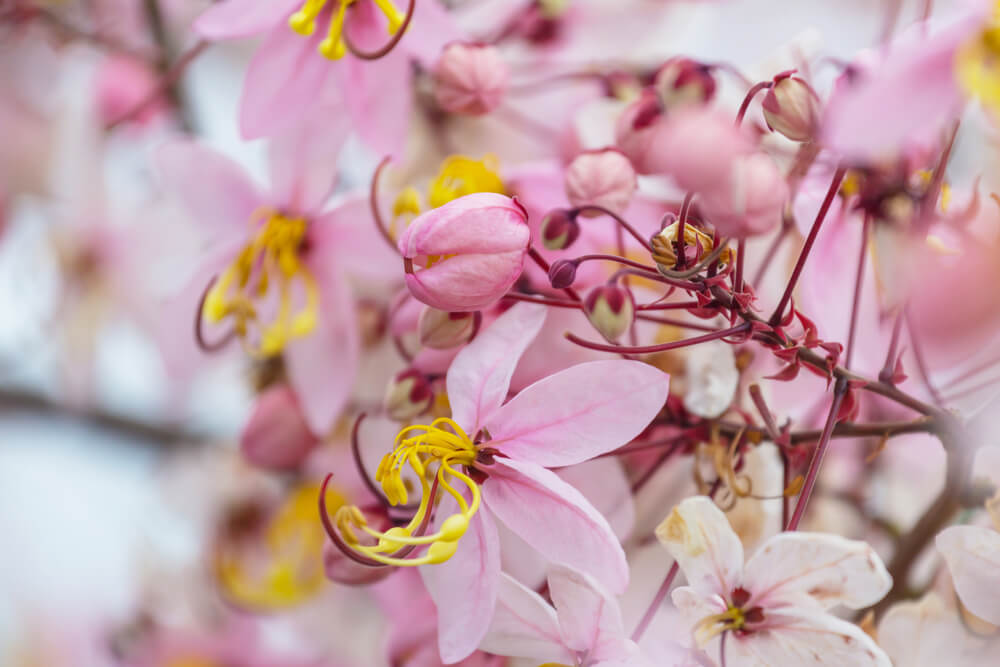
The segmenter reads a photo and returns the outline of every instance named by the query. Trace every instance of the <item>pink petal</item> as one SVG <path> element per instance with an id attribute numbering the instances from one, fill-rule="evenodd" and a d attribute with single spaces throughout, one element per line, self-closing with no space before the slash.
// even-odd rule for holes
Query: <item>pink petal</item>
<path id="1" fill-rule="evenodd" d="M 376 61 L 364 61 L 354 58 L 345 59 L 343 90 L 347 91 L 346 101 L 353 123 L 365 143 L 378 153 L 385 155 L 401 155 L 404 148 L 412 105 L 411 90 L 412 71 L 410 62 L 403 52 L 397 50 Z"/>
<path id="2" fill-rule="evenodd" d="M 156 156 L 158 169 L 164 190 L 176 196 L 189 214 L 193 216 L 204 229 L 221 232 L 231 236 L 235 233 L 245 234 L 251 214 L 263 203 L 263 198 L 241 167 L 227 157 L 191 141 L 178 140 L 163 145 L 158 151 Z"/>
<path id="3" fill-rule="evenodd" d="M 334 79 L 330 76 L 336 65 L 317 52 L 318 43 L 325 37 L 325 31 L 317 30 L 311 37 L 302 37 L 285 25 L 280 25 L 273 29 L 252 59 L 245 80 L 240 106 L 240 128 L 243 139 L 253 139 L 275 134 L 301 120 L 308 114 L 318 100 L 326 102 L 324 87 Z"/>
<path id="4" fill-rule="evenodd" d="M 285 359 L 290 381 L 297 394 L 303 413 L 312 431 L 321 436 L 329 432 L 349 396 L 357 370 L 359 351 L 359 335 L 354 308 L 353 297 L 337 266 L 333 262 L 323 261 L 323 257 L 315 255 L 309 258 L 309 267 L 319 286 L 321 299 L 316 327 L 311 333 L 290 343 L 285 350 Z"/>
<path id="5" fill-rule="evenodd" d="M 351 130 L 350 123 L 340 104 L 317 106 L 307 118 L 273 137 L 270 144 L 269 162 L 273 196 L 275 203 L 295 213 L 309 215 L 318 212 L 335 189 L 339 154 Z"/>
<path id="6" fill-rule="evenodd" d="M 388 244 L 375 227 L 366 194 L 351 194 L 332 202 L 333 208 L 314 219 L 310 236 L 313 243 L 333 248 L 336 255 L 335 260 L 345 273 L 369 281 L 384 283 L 388 280 L 396 281 L 401 265 L 401 260 L 396 250 Z M 414 305 L 414 311 L 419 312 L 417 308 L 420 304 L 410 300 Z"/>
<path id="7" fill-rule="evenodd" d="M 636 510 L 629 481 L 621 463 L 616 457 L 603 457 L 558 470 L 557 474 L 564 480 L 576 488 L 609 522 L 617 537 L 623 541 L 630 534 L 635 522 Z"/>
<path id="8" fill-rule="evenodd" d="M 955 589 L 962 602 L 972 613 L 993 624 L 1000 624 L 1000 533 L 986 528 L 974 526 L 951 526 L 936 536 L 936 545 L 947 563 Z"/>
<path id="9" fill-rule="evenodd" d="M 888 657 L 863 630 L 856 625 L 827 613 L 813 609 L 789 608 L 765 617 L 769 626 L 767 630 L 748 634 L 743 637 L 733 634 L 726 643 L 727 657 L 731 664 L 777 665 L 810 665 L 836 667 L 892 667 Z M 713 648 L 705 648 L 709 656 L 718 655 L 719 638 L 715 638 Z"/>
<path id="10" fill-rule="evenodd" d="M 280 25 L 290 31 L 286 20 L 288 15 L 301 5 L 302 0 L 225 0 L 211 6 L 196 19 L 192 26 L 193 30 L 201 36 L 210 40 L 221 40 L 247 37 L 261 33 Z"/>
<path id="11" fill-rule="evenodd" d="M 537 334 L 545 320 L 547 308 L 533 304 L 522 303 L 514 306 L 498 318 L 457 355 L 447 373 L 447 392 L 451 406 L 453 419 L 473 436 L 487 419 L 502 403 L 506 397 L 512 374 L 521 355 Z"/>
<path id="12" fill-rule="evenodd" d="M 441 659 L 445 663 L 453 663 L 463 659 L 476 650 L 490 627 L 497 599 L 500 573 L 500 550 L 496 527 L 489 511 L 482 507 L 473 517 L 466 533 L 459 541 L 456 553 L 442 564 L 424 566 L 420 568 L 426 587 L 438 610 L 438 643 Z M 437 511 L 436 522 L 442 521 L 457 510 L 457 503 L 447 495 Z"/>
<path id="13" fill-rule="evenodd" d="M 483 498 L 499 519 L 541 553 L 554 562 L 568 564 L 593 576 L 614 593 L 624 590 L 628 580 L 628 568 L 622 548 L 607 522 L 578 491 L 549 470 L 529 463 L 498 457 L 483 487 Z"/>
<path id="14" fill-rule="evenodd" d="M 740 584 L 743 565 L 743 548 L 739 538 L 730 526 L 725 515 L 707 496 L 694 496 L 686 499 L 676 506 L 668 517 L 656 530 L 656 535 L 679 565 L 691 588 L 703 597 L 718 595 L 728 597 L 732 590 Z"/>
<path id="15" fill-rule="evenodd" d="M 669 376 L 652 366 L 641 362 L 622 360 L 604 360 L 579 364 L 543 379 L 526 388 L 487 419 L 487 427 L 493 439 L 491 445 L 512 458 L 549 467 L 576 464 L 620 447 L 639 435 L 662 408 L 669 391 Z"/>
<path id="16" fill-rule="evenodd" d="M 401 43 L 401 47 L 427 68 L 432 67 L 446 44 L 462 39 L 462 34 L 455 22 L 452 14 L 437 0 L 418 0 L 408 33 Z"/>
<path id="17" fill-rule="evenodd" d="M 624 627 L 618 603 L 601 585 L 590 576 L 560 564 L 555 564 L 550 569 L 548 577 L 549 592 L 557 611 L 560 631 L 565 644 L 574 650 L 583 652 L 594 658 L 598 658 L 603 644 L 613 644 L 624 637 Z"/>
<path id="18" fill-rule="evenodd" d="M 871 547 L 865 542 L 847 539 L 837 535 L 816 533 L 784 532 L 769 538 L 747 562 L 744 569 L 743 586 L 751 593 L 753 603 L 764 606 L 780 604 L 785 601 L 793 603 L 808 597 L 827 607 L 842 604 L 853 609 L 859 609 L 875 603 L 889 591 L 893 582 L 881 560 Z"/>
<path id="19" fill-rule="evenodd" d="M 494 617 L 488 633 L 480 645 L 481 650 L 499 655 L 528 658 L 538 661 L 558 663 L 572 663 L 575 655 L 562 644 L 555 610 L 536 592 L 529 589 L 508 575 L 502 573 Z"/>

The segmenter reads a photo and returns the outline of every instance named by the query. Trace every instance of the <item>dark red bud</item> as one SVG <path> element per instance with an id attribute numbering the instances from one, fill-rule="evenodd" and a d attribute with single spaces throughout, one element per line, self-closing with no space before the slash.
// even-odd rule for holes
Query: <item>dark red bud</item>
<path id="1" fill-rule="evenodd" d="M 549 273 L 549 280 L 552 287 L 558 289 L 562 289 L 570 287 L 574 282 L 577 269 L 577 264 L 575 260 L 568 260 L 562 259 L 555 262 L 550 266 Z"/>
<path id="2" fill-rule="evenodd" d="M 565 209 L 554 209 L 545 216 L 541 225 L 542 244 L 549 250 L 563 250 L 571 246 L 580 234 L 580 226 L 576 219 L 577 215 L 572 211 Z"/>

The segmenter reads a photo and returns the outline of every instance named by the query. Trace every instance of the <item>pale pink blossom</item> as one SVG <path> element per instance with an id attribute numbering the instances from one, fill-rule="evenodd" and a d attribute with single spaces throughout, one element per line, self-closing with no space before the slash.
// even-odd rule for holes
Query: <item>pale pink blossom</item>
<path id="1" fill-rule="evenodd" d="M 784 532 L 767 539 L 744 564 L 744 548 L 721 510 L 708 497 L 698 496 L 683 500 L 657 530 L 658 537 L 678 563 L 688 583 L 674 590 L 671 597 L 683 616 L 691 625 L 696 641 L 711 655 L 719 655 L 722 635 L 727 635 L 725 646 L 727 665 L 801 664 L 890 666 L 887 656 L 860 627 L 836 617 L 827 610 L 839 604 L 857 610 L 875 603 L 888 592 L 892 581 L 880 559 L 867 544 L 834 535 L 816 533 Z"/>
<path id="2" fill-rule="evenodd" d="M 481 644 L 482 650 L 496 654 L 582 667 L 603 667 L 652 665 L 626 633 L 617 599 L 592 577 L 565 565 L 553 564 L 549 569 L 547 580 L 551 605 L 537 593 L 506 574 L 502 575 L 496 609 L 489 631 Z"/>
<path id="3" fill-rule="evenodd" d="M 466 311 L 477 310 L 492 304 L 505 294 L 518 278 L 524 265 L 530 234 L 523 209 L 507 196 L 493 193 L 477 193 L 458 198 L 423 214 L 411 222 L 399 239 L 398 246 L 407 268 L 406 281 L 411 293 L 425 304 L 446 311 Z M 423 267 L 413 271 L 414 265 Z"/>
<path id="4" fill-rule="evenodd" d="M 669 376 L 643 363 L 620 360 L 597 361 L 572 366 L 522 389 L 514 398 L 504 402 L 517 361 L 545 322 L 545 308 L 522 303 L 510 309 L 458 354 L 447 374 L 447 388 L 454 421 L 468 434 L 488 433 L 490 439 L 481 444 L 496 453 L 488 465 L 476 464 L 487 476 L 482 485 L 482 504 L 450 559 L 440 564 L 422 566 L 421 571 L 439 615 L 439 648 L 444 662 L 460 661 L 477 647 L 491 622 L 498 593 L 500 570 L 500 545 L 496 523 L 497 518 L 550 561 L 566 563 L 595 577 L 612 592 L 621 592 L 627 583 L 627 565 L 622 547 L 605 518 L 576 489 L 547 468 L 574 465 L 619 447 L 638 435 L 664 404 L 668 391 Z M 458 505 L 448 496 L 436 512 L 439 523 L 453 514 Z"/>
<path id="5" fill-rule="evenodd" d="M 951 667 L 978 667 L 989 664 L 1000 646 L 995 638 L 978 636 L 963 624 L 959 610 L 948 606 L 936 592 L 930 592 L 918 601 L 909 601 L 897 603 L 888 610 L 878 626 L 877 637 L 879 644 L 897 667 L 936 667 L 945 663 Z"/>

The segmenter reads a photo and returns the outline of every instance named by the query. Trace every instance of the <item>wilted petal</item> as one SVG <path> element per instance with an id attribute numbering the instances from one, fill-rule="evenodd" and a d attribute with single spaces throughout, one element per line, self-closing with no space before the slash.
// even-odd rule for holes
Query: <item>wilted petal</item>
<path id="1" fill-rule="evenodd" d="M 471 519 L 466 533 L 459 542 L 456 553 L 448 560 L 441 564 L 422 566 L 420 570 L 427 588 L 437 608 L 438 614 L 438 642 L 441 659 L 446 663 L 456 662 L 470 655 L 479 645 L 489 628 L 497 600 L 500 571 L 500 549 L 496 527 L 490 512 L 482 508 Z M 437 517 L 448 517 L 457 510 L 457 503 L 449 497 L 438 508 Z"/>
<path id="2" fill-rule="evenodd" d="M 288 15 L 301 4 L 301 0 L 271 0 L 264 2 L 257 0 L 226 0 L 211 6 L 196 19 L 192 26 L 193 30 L 205 39 L 220 40 L 247 37 L 268 31 L 277 25 L 284 25 Z"/>
<path id="3" fill-rule="evenodd" d="M 582 462 L 626 444 L 642 432 L 663 406 L 669 391 L 669 376 L 658 369 L 642 362 L 622 360 L 603 360 L 576 365 L 543 379 L 524 389 L 486 421 L 492 439 L 491 445 L 512 458 L 545 466 L 564 466 Z"/>
<path id="4" fill-rule="evenodd" d="M 178 140 L 162 145 L 157 154 L 157 165 L 164 190 L 176 196 L 189 214 L 193 216 L 204 229 L 223 233 L 239 231 L 246 232 L 248 222 L 256 208 L 261 205 L 263 199 L 242 168 L 230 159 L 193 141 Z"/>
<path id="5" fill-rule="evenodd" d="M 481 650 L 500 655 L 529 658 L 539 661 L 562 663 L 574 662 L 574 655 L 562 644 L 555 610 L 537 593 L 529 589 L 506 574 L 501 574 L 496 608 L 489 631 L 479 646 Z"/>
<path id="6" fill-rule="evenodd" d="M 963 604 L 975 615 L 993 624 L 1000 624 L 1000 533 L 986 528 L 974 526 L 952 526 L 941 532 L 936 538 L 936 546 L 947 562 L 955 588 Z"/>
<path id="7" fill-rule="evenodd" d="M 891 663 L 886 655 L 864 631 L 856 625 L 819 610 L 789 609 L 768 615 L 768 628 L 745 636 L 731 635 L 726 643 L 726 653 L 730 664 L 775 665 L 810 665 L 836 667 L 891 667 Z M 718 655 L 718 637 L 706 651 L 710 656 Z"/>
<path id="8" fill-rule="evenodd" d="M 448 371 L 446 384 L 453 419 L 464 428 L 469 429 L 472 437 L 506 397 L 513 372 L 521 355 L 537 334 L 545 320 L 547 308 L 538 305 L 523 303 L 514 306 L 498 318 L 457 355 Z"/>
<path id="9" fill-rule="evenodd" d="M 689 497 L 675 507 L 671 513 L 656 530 L 656 535 L 679 565 L 691 588 L 703 596 L 719 595 L 728 596 L 734 588 L 740 584 L 743 565 L 743 547 L 738 537 L 729 524 L 725 515 L 707 496 Z"/>
<path id="10" fill-rule="evenodd" d="M 854 609 L 866 607 L 880 600 L 891 588 L 892 580 L 880 558 L 867 543 L 829 534 L 792 532 L 783 532 L 768 539 L 747 562 L 744 570 L 743 585 L 752 595 L 752 603 L 764 605 L 776 604 L 780 601 L 797 602 L 807 595 L 826 607 L 842 604 Z"/>
<path id="11" fill-rule="evenodd" d="M 483 485 L 483 497 L 489 507 L 507 526 L 553 562 L 568 564 L 593 576 L 612 591 L 623 591 L 628 581 L 628 567 L 622 548 L 604 517 L 592 507 L 578 491 L 549 470 L 529 463 L 499 457 L 489 471 L 490 476 Z"/>

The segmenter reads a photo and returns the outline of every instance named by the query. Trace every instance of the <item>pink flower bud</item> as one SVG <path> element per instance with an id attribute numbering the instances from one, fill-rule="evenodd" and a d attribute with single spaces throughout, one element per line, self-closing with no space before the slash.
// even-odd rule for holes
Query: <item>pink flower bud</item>
<path id="1" fill-rule="evenodd" d="M 742 238 L 770 231 L 781 220 L 784 207 L 789 195 L 787 183 L 771 157 L 764 153 L 758 152 L 753 154 L 739 157 L 732 163 L 730 174 L 715 187 L 703 191 L 699 203 L 701 210 L 721 235 Z"/>
<path id="2" fill-rule="evenodd" d="M 447 112 L 475 115 L 485 114 L 496 108 L 501 102 L 508 86 L 509 71 L 498 50 L 493 46 L 465 43 L 453 43 L 444 48 L 434 70 L 435 96 L 438 105 Z"/>
<path id="3" fill-rule="evenodd" d="M 572 260 L 561 259 L 553 263 L 550 267 L 548 275 L 550 283 L 553 288 L 560 289 L 568 288 L 573 284 L 577 270 L 577 263 Z"/>
<path id="4" fill-rule="evenodd" d="M 510 198 L 496 193 L 475 193 L 454 200 L 417 217 L 401 235 L 398 246 L 404 261 L 407 286 L 415 298 L 428 305 L 446 311 L 471 311 L 485 308 L 500 299 L 520 276 L 530 238 L 525 211 Z"/>
<path id="5" fill-rule="evenodd" d="M 554 209 L 547 214 L 541 224 L 541 236 L 544 247 L 550 250 L 563 250 L 571 246 L 580 234 L 580 227 L 575 215 L 565 209 Z"/>
<path id="6" fill-rule="evenodd" d="M 627 157 L 619 151 L 612 148 L 579 154 L 570 164 L 565 173 L 565 186 L 567 197 L 572 205 L 578 207 L 589 205 L 600 206 L 618 214 L 624 213 L 637 187 L 636 171 Z M 588 212 L 584 210 L 583 215 L 592 216 L 600 215 L 597 211 Z"/>
<path id="7" fill-rule="evenodd" d="M 300 410 L 296 396 L 287 384 L 277 384 L 268 389 L 258 397 L 250 417 L 240 437 L 240 448 L 246 459 L 253 464 L 265 468 L 284 469 L 297 467 L 318 443 L 318 439 L 309 429 Z"/>
<path id="8" fill-rule="evenodd" d="M 609 341 L 615 341 L 627 331 L 634 321 L 635 306 L 633 297 L 629 291 L 614 283 L 610 283 L 593 288 L 584 299 L 584 311 L 592 325 Z"/>
<path id="9" fill-rule="evenodd" d="M 716 83 L 709 67 L 691 59 L 683 57 L 677 57 L 669 60 L 658 70 L 653 85 L 663 109 L 672 109 L 691 104 L 701 105 L 710 101 L 715 95 Z"/>
<path id="10" fill-rule="evenodd" d="M 469 312 L 448 312 L 429 307 L 425 307 L 420 314 L 418 324 L 419 340 L 422 345 L 429 348 L 441 350 L 457 347 L 470 339 L 476 327 L 476 314 Z"/>
<path id="11" fill-rule="evenodd" d="M 107 125 L 120 121 L 137 108 L 150 94 L 158 89 L 158 80 L 154 71 L 146 65 L 133 58 L 125 56 L 113 56 L 106 59 L 99 68 L 95 85 L 98 111 L 102 122 Z M 130 120 L 141 123 L 146 123 L 164 111 L 167 105 L 166 98 L 160 93 Z"/>
<path id="12" fill-rule="evenodd" d="M 410 368 L 398 374 L 389 382 L 383 402 L 383 407 L 390 418 L 400 421 L 407 421 L 417 416 L 429 408 L 433 397 L 433 391 L 425 375 L 416 369 Z"/>
<path id="13" fill-rule="evenodd" d="M 808 141 L 813 137 L 818 127 L 819 101 L 815 93 L 805 81 L 788 73 L 775 77 L 774 83 L 767 93 L 762 104 L 763 113 L 768 126 L 773 130 L 794 141 Z"/>
<path id="14" fill-rule="evenodd" d="M 665 121 L 661 104 L 654 91 L 648 88 L 642 91 L 639 98 L 624 110 L 616 122 L 615 135 L 616 146 L 630 161 L 636 171 L 641 174 L 656 173 L 655 165 L 650 165 L 647 161 L 651 140 L 660 130 Z"/>

